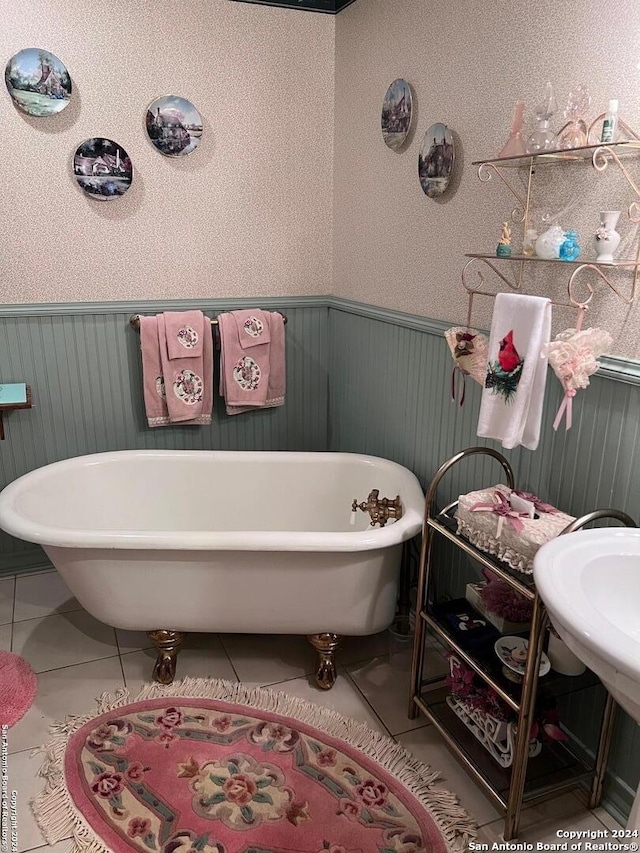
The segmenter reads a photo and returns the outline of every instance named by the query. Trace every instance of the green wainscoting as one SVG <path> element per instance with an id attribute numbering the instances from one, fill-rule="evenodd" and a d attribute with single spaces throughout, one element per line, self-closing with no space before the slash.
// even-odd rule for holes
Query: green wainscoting
<path id="1" fill-rule="evenodd" d="M 425 487 L 441 463 L 466 446 L 491 445 L 509 457 L 519 487 L 538 494 L 576 517 L 600 507 L 618 507 L 640 520 L 640 386 L 637 382 L 637 365 L 620 359 L 606 359 L 606 376 L 594 375 L 590 387 L 575 398 L 572 430 L 554 432 L 551 425 L 561 400 L 561 387 L 550 371 L 540 444 L 535 453 L 524 449 L 503 452 L 498 443 L 476 438 L 481 388 L 468 379 L 466 401 L 462 409 L 450 399 L 452 360 L 442 333 L 444 324 L 409 315 L 332 298 L 329 318 L 330 390 L 329 449 L 374 454 L 397 461 L 415 472 Z M 640 775 L 640 736 L 637 725 L 620 711 L 616 727 L 607 791 L 608 805 L 620 816 L 627 816 Z M 486 458 L 474 457 L 456 466 L 442 482 L 441 506 L 469 490 L 500 482 L 501 467 Z M 588 748 L 593 749 L 600 703 L 595 692 L 578 694 L 562 708 L 563 719 Z M 471 567 L 461 559 L 451 566 L 453 584 L 462 596 Z"/>
<path id="2" fill-rule="evenodd" d="M 325 450 L 327 445 L 328 387 L 326 298 L 286 299 L 251 299 L 253 305 L 286 313 L 287 389 L 285 406 L 231 417 L 225 414 L 223 402 L 215 392 L 212 426 L 148 428 L 144 416 L 139 335 L 129 324 L 131 314 L 200 308 L 210 316 L 249 304 L 248 300 L 213 300 L 65 305 L 25 305 L 0 308 L 0 382 L 25 381 L 32 389 L 33 408 L 4 414 L 6 439 L 0 443 L 0 488 L 33 468 L 74 456 L 117 449 L 194 449 Z M 2 532 L 0 536 L 0 575 L 31 570 L 48 563 L 41 549 L 17 540 Z"/>

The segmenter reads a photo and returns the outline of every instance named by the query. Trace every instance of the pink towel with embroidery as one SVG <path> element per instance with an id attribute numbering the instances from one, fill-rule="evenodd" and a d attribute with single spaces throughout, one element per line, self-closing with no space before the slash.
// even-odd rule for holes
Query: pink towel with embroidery
<path id="1" fill-rule="evenodd" d="M 260 322 L 263 327 L 261 334 L 268 334 L 270 343 L 257 345 L 253 344 L 245 350 L 241 345 L 241 331 L 246 328 L 247 314 L 257 320 L 258 311 L 220 314 L 218 318 L 221 344 L 221 394 L 225 399 L 227 415 L 233 415 L 261 408 L 277 407 L 284 404 L 285 390 L 285 345 L 283 316 L 276 312 L 261 312 Z M 236 313 L 241 315 L 238 321 Z"/>
<path id="2" fill-rule="evenodd" d="M 166 402 L 164 382 L 159 346 L 157 317 L 142 317 L 140 319 L 140 341 L 142 357 L 143 377 L 143 389 L 146 414 L 149 427 L 165 426 L 170 423 Z"/>
<path id="3" fill-rule="evenodd" d="M 239 343 L 242 349 L 248 349 L 270 343 L 270 328 L 266 313 L 259 309 L 252 309 L 248 310 L 241 310 L 230 312 L 234 318 L 237 326 Z"/>
<path id="4" fill-rule="evenodd" d="M 205 331 L 210 335 L 210 329 L 205 329 L 205 319 L 202 311 L 194 310 L 193 311 L 171 312 L 164 312 L 168 359 L 179 359 L 203 356 L 203 343 Z"/>
<path id="5" fill-rule="evenodd" d="M 170 423 L 190 423 L 204 425 L 210 424 L 213 399 L 213 342 L 210 330 L 208 335 L 202 335 L 202 355 L 170 359 L 168 353 L 165 316 L 161 313 L 157 318 L 158 339 L 168 414 Z"/>

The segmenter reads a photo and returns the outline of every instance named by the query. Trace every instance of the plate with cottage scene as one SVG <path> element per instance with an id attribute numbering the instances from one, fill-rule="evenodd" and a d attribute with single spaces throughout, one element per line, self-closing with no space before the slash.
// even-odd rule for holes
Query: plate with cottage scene
<path id="1" fill-rule="evenodd" d="M 381 125 L 384 142 L 390 148 L 397 150 L 405 143 L 410 129 L 412 113 L 412 96 L 409 84 L 404 79 L 398 78 L 391 83 L 384 97 L 381 116 Z"/>
<path id="2" fill-rule="evenodd" d="M 97 200 L 107 200 L 120 197 L 128 190 L 132 182 L 133 174 L 131 159 L 122 146 L 106 138 L 91 138 L 82 143 L 75 152 L 73 163 L 74 174 L 79 185 L 88 195 Z"/>
<path id="3" fill-rule="evenodd" d="M 455 158 L 454 144 L 452 135 L 447 126 L 441 123 L 435 123 L 426 131 L 419 154 L 419 162 L 418 166 L 420 182 L 424 193 L 431 198 L 436 198 L 445 192 L 449 184 L 453 170 Z"/>
<path id="4" fill-rule="evenodd" d="M 202 118 L 192 103 L 187 99 L 173 95 L 165 95 L 154 100 L 147 109 L 146 118 L 146 127 L 148 135 L 152 143 L 159 152 L 165 156 L 176 157 L 187 155 L 196 149 L 200 143 L 203 131 Z"/>
<path id="5" fill-rule="evenodd" d="M 497 655 L 504 665 L 514 672 L 524 676 L 528 653 L 528 640 L 517 636 L 504 636 L 497 640 L 494 647 Z M 544 652 L 542 654 L 539 672 L 539 676 L 544 676 L 550 671 L 550 660 Z"/>
<path id="6" fill-rule="evenodd" d="M 8 91 L 17 107 L 30 116 L 44 117 L 60 112 L 69 104 L 72 90 L 71 78 L 64 64 L 54 55 L 45 50 L 34 48 L 28 48 L 20 51 L 11 57 L 5 68 L 5 81 Z"/>

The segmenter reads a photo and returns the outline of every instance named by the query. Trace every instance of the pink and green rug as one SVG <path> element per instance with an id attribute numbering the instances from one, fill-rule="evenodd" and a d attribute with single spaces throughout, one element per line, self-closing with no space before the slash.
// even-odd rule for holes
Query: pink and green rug
<path id="1" fill-rule="evenodd" d="M 410 757 L 401 746 L 364 725 L 287 694 L 220 681 L 187 679 L 174 685 L 146 685 L 132 704 L 126 690 L 102 697 L 95 714 L 56 724 L 42 772 L 48 783 L 32 804 L 38 822 L 49 844 L 73 836 L 77 853 L 319 853 L 440 853 L 463 849 L 474 834 L 474 825 L 451 794 L 433 787 L 437 774 Z"/>

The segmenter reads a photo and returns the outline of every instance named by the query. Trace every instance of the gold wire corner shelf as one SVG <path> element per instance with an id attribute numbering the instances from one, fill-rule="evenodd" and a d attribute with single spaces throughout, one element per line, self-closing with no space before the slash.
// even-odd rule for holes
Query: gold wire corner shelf
<path id="1" fill-rule="evenodd" d="M 486 252 L 466 253 L 467 261 L 462 272 L 462 283 L 469 295 L 468 325 L 470 319 L 474 295 L 493 297 L 497 294 L 483 290 L 486 280 L 479 266 L 489 268 L 510 290 L 521 291 L 527 262 L 567 264 L 572 270 L 567 282 L 568 302 L 551 300 L 555 306 L 586 309 L 593 299 L 595 291 L 590 279 L 594 276 L 605 284 L 626 306 L 633 303 L 637 293 L 640 263 L 640 240 L 634 258 L 616 259 L 610 262 L 582 258 L 572 261 L 557 259 L 545 259 L 534 256 L 516 255 L 501 257 Z M 640 187 L 623 161 L 640 157 L 640 136 L 620 118 L 617 125 L 631 138 L 611 143 L 597 142 L 571 149 L 560 149 L 510 157 L 499 157 L 473 161 L 480 181 L 486 184 L 496 177 L 507 187 L 517 203 L 511 212 L 511 220 L 517 225 L 521 225 L 523 238 L 528 226 L 532 191 L 532 180 L 537 166 L 575 162 L 590 162 L 595 171 L 602 172 L 615 163 L 635 196 L 627 207 L 627 217 L 632 224 L 640 224 Z M 633 276 L 629 287 L 623 290 L 610 276 L 611 270 L 633 270 Z M 518 188 L 504 170 L 524 168 L 528 170 L 525 190 Z M 604 117 L 604 113 L 593 121 L 588 130 L 588 138 L 593 139 L 596 126 Z M 477 272 L 477 280 L 471 281 L 471 271 Z M 513 267 L 510 272 L 506 272 L 509 262 Z"/>
<path id="2" fill-rule="evenodd" d="M 426 496 L 419 569 L 409 709 L 409 718 L 414 719 L 422 712 L 440 733 L 451 750 L 505 815 L 504 840 L 509 841 L 516 837 L 523 807 L 581 785 L 589 787 L 589 808 L 595 808 L 600 803 L 613 727 L 615 703 L 609 694 L 605 694 L 598 744 L 594 755 L 586 754 L 568 731 L 568 741 L 547 743 L 539 756 L 529 755 L 530 731 L 535 716 L 537 695 L 542 691 L 552 698 L 596 687 L 600 681 L 590 670 L 580 677 L 549 673 L 539 687 L 539 671 L 548 620 L 546 609 L 537 592 L 532 576 L 523 574 L 478 548 L 459 534 L 455 517 L 458 500 L 438 511 L 436 501 L 443 477 L 462 460 L 485 455 L 491 457 L 502 466 L 505 484 L 515 489 L 513 469 L 505 456 L 488 447 L 471 447 L 460 452 L 441 465 L 429 485 Z M 466 554 L 475 563 L 488 568 L 517 592 L 533 603 L 526 664 L 522 684 L 515 684 L 505 678 L 490 652 L 488 658 L 476 647 L 462 647 L 462 640 L 455 639 L 439 608 L 440 602 L 447 601 L 450 590 L 444 586 L 449 558 L 442 563 L 436 578 L 434 567 L 439 558 L 434 549 L 434 541 L 443 537 Z M 427 656 L 428 637 L 464 663 L 509 706 L 517 720 L 512 763 L 507 767 L 500 766 L 450 708 L 446 700 L 451 691 L 431 655 Z M 636 527 L 634 520 L 617 509 L 601 509 L 576 519 L 560 535 L 568 535 L 599 519 L 614 519 L 626 526 Z"/>

